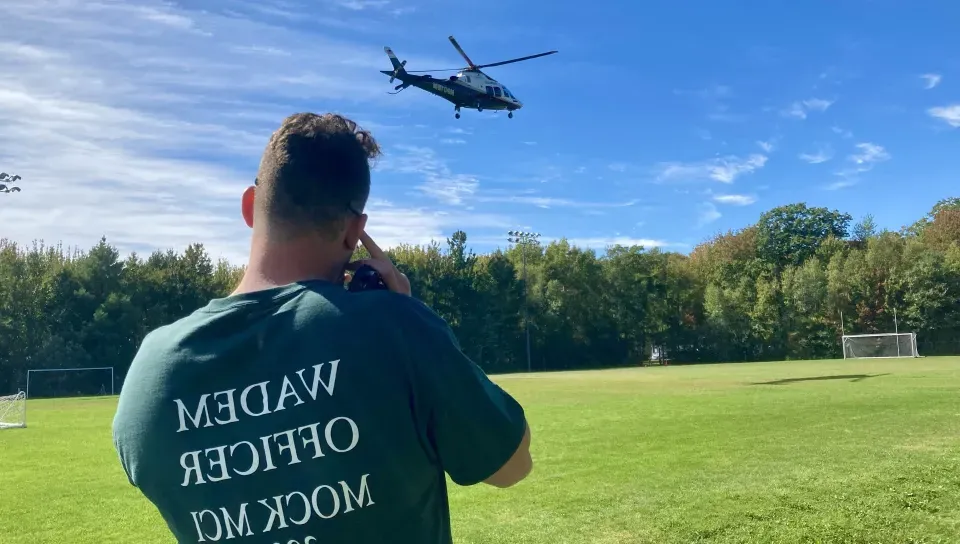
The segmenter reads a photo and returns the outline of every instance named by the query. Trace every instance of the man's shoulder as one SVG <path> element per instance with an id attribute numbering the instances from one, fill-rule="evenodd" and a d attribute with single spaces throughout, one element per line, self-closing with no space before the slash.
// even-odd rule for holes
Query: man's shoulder
<path id="1" fill-rule="evenodd" d="M 393 311 L 397 312 L 399 315 L 418 320 L 437 323 L 443 323 L 443 319 L 433 310 L 422 301 L 411 296 L 396 294 L 391 292 L 392 297 L 390 298 Z"/>
<path id="2" fill-rule="evenodd" d="M 190 332 L 196 329 L 205 318 L 199 309 L 176 320 L 159 326 L 149 331 L 144 337 L 137 353 L 137 357 L 174 348 L 185 337 L 189 336 Z"/>
<path id="3" fill-rule="evenodd" d="M 384 290 L 359 293 L 348 293 L 346 299 L 355 299 L 362 311 L 369 312 L 373 315 L 385 317 L 402 328 L 411 327 L 436 326 L 446 327 L 446 323 L 438 314 L 422 301 L 414 297 Z"/>
<path id="4" fill-rule="evenodd" d="M 173 321 L 159 326 L 151 330 L 143 337 L 130 365 L 125 383 L 142 384 L 155 387 L 170 382 L 170 378 L 178 372 L 175 370 L 195 361 L 196 349 L 198 345 L 204 346 L 204 351 L 209 350 L 211 342 L 215 342 L 217 337 L 229 337 L 224 328 L 214 323 L 223 316 L 208 311 L 203 307 Z"/>
<path id="5" fill-rule="evenodd" d="M 409 296 L 399 295 L 393 299 L 394 311 L 393 317 L 401 326 L 406 331 L 424 340 L 428 337 L 440 337 L 454 340 L 453 333 L 448 324 L 442 317 L 422 301 Z"/>

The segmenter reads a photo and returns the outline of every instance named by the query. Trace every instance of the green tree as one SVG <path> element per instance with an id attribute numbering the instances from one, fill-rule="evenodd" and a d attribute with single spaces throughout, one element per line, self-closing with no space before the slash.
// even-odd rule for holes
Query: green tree
<path id="1" fill-rule="evenodd" d="M 908 227 L 904 228 L 902 234 L 909 236 L 920 236 L 929 225 L 934 222 L 936 215 L 940 212 L 946 210 L 960 210 L 960 197 L 949 197 L 938 201 L 927 214 Z"/>
<path id="2" fill-rule="evenodd" d="M 448 321 L 467 354 L 489 372 L 524 371 L 527 365 L 523 311 L 526 302 L 534 370 L 579 369 L 640 364 L 655 347 L 664 348 L 672 361 L 687 363 L 830 357 L 839 356 L 840 313 L 846 333 L 892 332 L 895 311 L 900 331 L 917 332 L 921 353 L 960 353 L 960 201 L 955 198 L 939 201 L 913 232 L 878 231 L 869 213 L 854 227 L 851 240 L 846 237 L 850 215 L 802 204 L 783 205 L 761 215 L 757 224 L 711 237 L 695 247 L 689 255 L 635 246 L 613 246 L 601 252 L 575 246 L 566 240 L 474 254 L 465 231 L 455 231 L 444 244 L 402 245 L 386 252 L 411 280 L 414 294 Z M 214 262 L 201 244 L 143 255 L 125 255 L 103 238 L 86 251 L 38 242 L 26 245 L 0 239 L 0 395 L 23 387 L 28 368 L 110 366 L 120 381 L 147 332 L 186 315 L 215 298 L 230 294 L 239 282 L 244 270 L 225 261 Z M 43 394 L 75 394 L 99 385 L 103 379 L 54 374 L 43 385 Z M 353 258 L 367 257 L 361 246 Z"/>
<path id="3" fill-rule="evenodd" d="M 820 207 L 810 208 L 804 202 L 777 207 L 762 214 L 757 224 L 757 237 L 758 251 L 761 258 L 779 272 L 785 265 L 799 265 L 814 254 L 828 237 L 846 238 L 848 226 L 852 218 L 849 214 Z"/>
<path id="4" fill-rule="evenodd" d="M 855 241 L 862 245 L 877 234 L 877 230 L 873 215 L 871 214 L 867 214 L 858 222 L 854 225 L 852 234 Z"/>

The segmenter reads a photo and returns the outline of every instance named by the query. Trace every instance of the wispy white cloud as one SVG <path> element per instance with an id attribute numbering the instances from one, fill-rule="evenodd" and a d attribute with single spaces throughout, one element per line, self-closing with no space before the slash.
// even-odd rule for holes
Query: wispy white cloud
<path id="1" fill-rule="evenodd" d="M 845 139 L 849 139 L 853 137 L 853 135 L 851 131 L 842 128 L 834 125 L 831 129 L 834 133 L 840 136 Z"/>
<path id="2" fill-rule="evenodd" d="M 866 142 L 855 144 L 857 151 L 847 156 L 847 162 L 852 164 L 833 173 L 840 179 L 825 185 L 826 190 L 835 190 L 859 184 L 861 174 L 872 170 L 876 164 L 890 159 L 891 157 L 884 147 L 873 143 Z"/>
<path id="3" fill-rule="evenodd" d="M 813 111 L 825 112 L 835 101 L 815 98 L 805 100 L 793 102 L 790 106 L 781 112 L 783 116 L 801 119 L 806 119 L 809 113 Z"/>
<path id="4" fill-rule="evenodd" d="M 623 163 L 612 163 L 608 165 L 609 169 L 616 172 L 625 172 L 627 169 L 627 165 Z"/>
<path id="5" fill-rule="evenodd" d="M 395 153 L 388 155 L 378 164 L 378 168 L 387 171 L 421 176 L 423 180 L 417 187 L 421 192 L 447 205 L 461 205 L 477 192 L 480 184 L 478 176 L 468 174 L 454 173 L 445 161 L 432 148 L 403 144 L 394 146 Z"/>
<path id="6" fill-rule="evenodd" d="M 18 32 L 0 37 L 0 71 L 9 76 L 0 79 L 0 161 L 5 169 L 23 175 L 23 188 L 14 205 L 0 207 L 0 223 L 17 226 L 3 233 L 25 243 L 35 238 L 87 248 L 104 234 L 124 252 L 185 247 L 190 242 L 203 242 L 212 254 L 240 262 L 246 254 L 249 233 L 238 217 L 239 194 L 253 179 L 264 144 L 281 119 L 305 102 L 355 110 L 386 99 L 376 69 L 386 62 L 381 50 L 283 26 L 282 21 L 297 13 L 280 2 L 259 3 L 228 0 L 216 9 L 188 10 L 157 0 L 98 3 L 75 0 L 3 0 L 0 4 L 0 20 Z M 500 216 L 471 213 L 450 214 L 440 209 L 402 207 L 385 201 L 375 183 L 369 230 L 387 247 L 400 241 L 427 241 L 448 228 L 472 224 L 499 229 L 510 223 Z M 477 180 L 439 168 L 425 177 L 423 190 L 451 203 L 460 194 L 454 187 L 474 188 Z M 251 11 L 273 10 L 274 21 L 266 23 L 243 16 Z M 389 142 L 392 128 L 382 123 L 374 135 Z M 363 112 L 349 115 L 369 128 Z"/>
<path id="7" fill-rule="evenodd" d="M 717 104 L 713 106 L 712 111 L 707 114 L 707 118 L 712 121 L 721 122 L 726 122 L 735 123 L 744 121 L 747 117 L 742 114 L 732 113 L 729 105 L 725 104 Z"/>
<path id="8" fill-rule="evenodd" d="M 674 89 L 673 94 L 680 96 L 692 96 L 702 100 L 716 100 L 731 97 L 733 93 L 732 88 L 726 85 L 719 84 L 716 84 L 698 89 Z"/>
<path id="9" fill-rule="evenodd" d="M 767 161 L 767 156 L 760 154 L 752 154 L 744 158 L 733 156 L 720 157 L 704 161 L 692 163 L 669 162 L 659 165 L 657 177 L 658 181 L 678 181 L 710 179 L 725 183 L 731 183 L 740 176 L 751 173 L 763 167 Z"/>
<path id="10" fill-rule="evenodd" d="M 350 10 L 359 11 L 374 8 L 384 8 L 392 3 L 388 0 L 333 0 L 331 3 Z"/>
<path id="11" fill-rule="evenodd" d="M 734 94 L 732 88 L 726 85 L 719 84 L 715 84 L 699 89 L 692 90 L 678 89 L 674 89 L 673 94 L 680 96 L 690 96 L 695 98 L 706 106 L 707 110 L 707 118 L 712 121 L 721 122 L 738 122 L 743 120 L 744 116 L 739 114 L 731 113 L 729 105 L 725 101 L 733 97 Z"/>
<path id="12" fill-rule="evenodd" d="M 775 145 L 773 141 L 756 141 L 757 145 L 766 153 L 770 153 L 775 150 Z"/>
<path id="13" fill-rule="evenodd" d="M 805 119 L 807 116 L 807 112 L 800 102 L 795 102 L 790 106 L 781 112 L 781 115 L 788 117 L 793 117 L 801 119 Z"/>
<path id="14" fill-rule="evenodd" d="M 938 85 L 941 81 L 942 77 L 940 74 L 924 74 L 919 77 L 924 80 L 925 89 L 927 90 L 932 89 Z"/>
<path id="15" fill-rule="evenodd" d="M 389 16 L 394 19 L 399 16 L 411 12 L 412 8 L 398 6 L 393 2 L 376 2 L 370 3 L 333 0 L 219 0 L 215 3 L 207 3 L 206 6 L 212 11 L 217 11 L 229 16 L 253 18 L 271 23 L 299 23 L 308 22 L 312 25 L 348 30 L 355 33 L 367 33 L 376 31 L 375 21 L 383 16 Z"/>
<path id="16" fill-rule="evenodd" d="M 459 138 L 444 138 L 440 140 L 440 143 L 448 145 L 462 145 L 467 143 L 467 141 L 463 139 Z"/>
<path id="17" fill-rule="evenodd" d="M 854 145 L 860 152 L 851 154 L 849 158 L 853 163 L 863 168 L 871 169 L 875 163 L 888 160 L 890 157 L 889 153 L 881 146 L 873 143 L 859 143 Z"/>
<path id="18" fill-rule="evenodd" d="M 698 227 L 702 227 L 713 222 L 714 222 L 722 217 L 722 215 L 713 203 L 709 202 L 705 202 L 699 206 L 699 212 L 697 221 Z"/>
<path id="19" fill-rule="evenodd" d="M 499 195 L 491 194 L 489 195 L 477 196 L 472 199 L 478 202 L 495 203 L 503 203 L 526 204 L 545 209 L 559 207 L 565 207 L 582 209 L 619 208 L 623 208 L 633 206 L 639 203 L 639 200 L 635 199 L 625 201 L 605 202 L 593 202 L 564 198 L 533 195 Z"/>
<path id="20" fill-rule="evenodd" d="M 656 239 L 638 238 L 623 236 L 614 236 L 612 237 L 584 237 L 568 238 L 568 242 L 572 245 L 583 248 L 589 248 L 598 251 L 603 251 L 612 246 L 619 245 L 628 247 L 633 246 L 642 246 L 646 249 L 656 248 L 687 247 L 687 244 Z M 559 236 L 553 240 L 560 240 Z"/>
<path id="21" fill-rule="evenodd" d="M 928 114 L 933 117 L 939 119 L 944 122 L 955 128 L 960 126 L 960 104 L 954 104 L 946 106 L 936 107 L 928 109 Z"/>
<path id="22" fill-rule="evenodd" d="M 855 178 L 845 178 L 828 184 L 824 188 L 827 190 L 837 190 L 855 185 L 860 181 Z"/>
<path id="23" fill-rule="evenodd" d="M 454 228 L 468 231 L 493 229 L 505 231 L 513 226 L 514 221 L 505 216 L 493 213 L 464 213 L 460 211 L 455 212 L 427 207 L 411 207 L 407 205 L 399 205 L 383 200 L 372 200 L 367 210 L 370 215 L 369 230 L 372 237 L 376 239 L 378 244 L 386 248 L 404 244 L 426 244 L 436 240 L 444 240 Z"/>
<path id="24" fill-rule="evenodd" d="M 833 156 L 833 150 L 828 146 L 820 146 L 814 153 L 802 153 L 797 157 L 811 164 L 818 164 L 829 161 Z"/>
<path id="25" fill-rule="evenodd" d="M 757 201 L 757 197 L 753 195 L 729 194 L 723 194 L 721 195 L 715 195 L 713 198 L 714 201 L 722 204 L 729 204 L 741 206 L 751 205 Z"/>
<path id="26" fill-rule="evenodd" d="M 414 6 L 408 6 L 392 7 L 388 11 L 392 16 L 397 17 L 404 15 L 410 14 L 415 12 L 417 8 Z"/>
<path id="27" fill-rule="evenodd" d="M 814 98 L 813 99 L 805 100 L 802 103 L 805 108 L 809 111 L 825 111 L 836 101 Z"/>

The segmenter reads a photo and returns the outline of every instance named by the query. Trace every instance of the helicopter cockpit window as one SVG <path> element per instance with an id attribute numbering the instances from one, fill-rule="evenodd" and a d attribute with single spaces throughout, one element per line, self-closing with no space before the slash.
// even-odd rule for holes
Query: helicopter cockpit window
<path id="1" fill-rule="evenodd" d="M 503 90 L 504 96 L 511 98 L 515 98 L 509 90 L 505 87 L 503 87 Z"/>
<path id="2" fill-rule="evenodd" d="M 496 97 L 502 97 L 501 90 L 499 87 L 494 87 L 494 92 Z"/>

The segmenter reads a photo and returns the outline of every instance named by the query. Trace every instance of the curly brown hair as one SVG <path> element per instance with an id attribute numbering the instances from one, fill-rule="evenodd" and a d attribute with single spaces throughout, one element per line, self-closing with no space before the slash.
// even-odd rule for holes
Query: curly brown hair
<path id="1" fill-rule="evenodd" d="M 332 235 L 339 231 L 343 221 L 351 214 L 359 215 L 365 206 L 370 190 L 370 162 L 382 154 L 378 144 L 370 133 L 361 129 L 355 122 L 339 114 L 296 113 L 287 117 L 272 135 L 262 157 L 257 177 L 257 205 L 262 211 L 273 231 L 293 236 L 311 230 Z"/>

